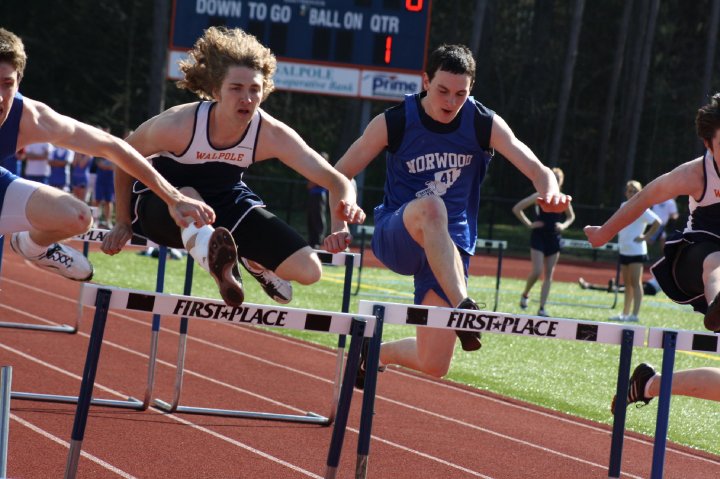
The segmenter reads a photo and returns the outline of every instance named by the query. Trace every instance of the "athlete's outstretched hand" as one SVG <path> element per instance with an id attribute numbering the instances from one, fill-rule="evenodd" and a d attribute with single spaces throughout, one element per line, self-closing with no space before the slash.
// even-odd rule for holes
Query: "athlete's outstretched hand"
<path id="1" fill-rule="evenodd" d="M 349 203 L 344 200 L 340 200 L 334 211 L 335 216 L 339 219 L 347 223 L 356 224 L 362 224 L 366 217 L 365 212 L 355 203 Z"/>
<path id="2" fill-rule="evenodd" d="M 591 226 L 589 225 L 584 227 L 584 231 L 591 245 L 596 248 L 602 246 L 612 239 L 612 236 L 608 237 L 608 234 L 604 232 L 603 228 L 599 226 Z"/>
<path id="3" fill-rule="evenodd" d="M 323 249 L 332 253 L 336 253 L 340 252 L 345 251 L 352 241 L 352 235 L 347 231 L 339 231 L 329 234 L 324 240 L 323 245 Z"/>
<path id="4" fill-rule="evenodd" d="M 132 238 L 133 234 L 130 223 L 116 222 L 111 231 L 104 237 L 101 248 L 103 252 L 109 255 L 114 255 L 120 252 L 127 243 Z"/>
<path id="5" fill-rule="evenodd" d="M 169 206 L 169 212 L 176 224 L 181 228 L 183 228 L 193 223 L 199 228 L 205 225 L 214 223 L 215 219 L 215 214 L 213 209 L 203 202 L 181 194 L 180 198 L 173 206 Z"/>
<path id="6" fill-rule="evenodd" d="M 561 193 L 553 195 L 549 194 L 544 197 L 537 197 L 537 203 L 543 211 L 548 212 L 557 213 L 564 212 L 569 206 L 572 200 L 571 196 Z"/>

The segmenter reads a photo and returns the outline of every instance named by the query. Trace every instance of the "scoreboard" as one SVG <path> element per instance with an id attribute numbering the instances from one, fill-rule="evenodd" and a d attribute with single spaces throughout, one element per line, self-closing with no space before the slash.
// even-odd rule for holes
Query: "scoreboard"
<path id="1" fill-rule="evenodd" d="M 186 52 L 208 27 L 224 25 L 231 28 L 237 27 L 257 37 L 259 41 L 270 48 L 279 60 L 278 74 L 301 71 L 300 66 L 314 65 L 327 68 L 314 74 L 316 78 L 336 74 L 340 78 L 347 78 L 355 72 L 359 76 L 365 75 L 366 71 L 375 71 L 385 75 L 389 73 L 406 74 L 416 77 L 423 71 L 426 53 L 430 18 L 431 0 L 175 0 L 173 6 L 173 26 L 171 36 L 171 51 Z M 359 85 L 353 96 L 369 96 L 361 94 Z M 282 62 L 288 62 L 288 68 L 283 68 Z M 278 87 L 283 88 L 280 80 Z"/>

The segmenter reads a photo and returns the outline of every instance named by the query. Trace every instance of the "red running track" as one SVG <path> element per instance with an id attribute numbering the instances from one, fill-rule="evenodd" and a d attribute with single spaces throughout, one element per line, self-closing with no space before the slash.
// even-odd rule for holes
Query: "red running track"
<path id="1" fill-rule="evenodd" d="M 532 478 L 574 479 L 607 477 L 610 440 L 609 427 L 465 387 L 397 370 L 380 374 L 370 454 L 368 477 L 377 479 Z M 273 479 L 323 477 L 331 429 L 320 426 L 180 414 L 165 414 L 153 408 L 142 412 L 91 406 L 78 478 L 232 478 Z M 328 414 L 335 363 L 335 352 L 260 329 L 191 321 L 182 404 L 297 414 L 309 411 Z M 91 312 L 85 311 L 78 335 L 0 329 L 0 365 L 13 365 L 13 391 L 77 395 L 92 321 Z M 8 477 L 18 479 L 63 477 L 75 405 L 13 400 L 11 410 Z M 73 321 L 79 285 L 25 265 L 17 256 L 8 252 L 2 262 L 0 320 L 50 324 Z M 95 397 L 121 399 L 144 394 L 151 318 L 147 315 L 110 312 L 96 383 Z M 666 455 L 666 478 L 717 478 L 720 473 L 720 458 L 671 444 Z M 164 318 L 160 335 L 154 397 L 170 400 L 175 377 L 178 320 Z M 625 441 L 623 477 L 642 478 L 650 475 L 652 444 L 646 437 L 630 434 Z M 355 394 L 338 478 L 353 478 L 361 394 Z"/>

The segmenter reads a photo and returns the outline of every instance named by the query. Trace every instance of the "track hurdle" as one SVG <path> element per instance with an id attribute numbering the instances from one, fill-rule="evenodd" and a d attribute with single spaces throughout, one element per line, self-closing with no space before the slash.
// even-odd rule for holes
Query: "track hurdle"
<path id="1" fill-rule="evenodd" d="M 586 240 L 567 239 L 563 238 L 561 241 L 561 246 L 563 250 L 568 249 L 593 250 L 593 258 L 596 259 L 599 252 L 604 251 L 619 252 L 619 247 L 617 243 L 607 243 L 601 247 L 595 248 Z M 616 287 L 613 293 L 613 302 L 609 305 L 603 303 L 599 304 L 589 303 L 570 303 L 555 301 L 548 301 L 548 304 L 564 305 L 571 306 L 581 306 L 590 308 L 605 309 L 613 309 L 617 306 L 618 298 L 618 288 L 620 277 L 621 266 L 618 255 L 616 268 L 615 283 Z"/>
<path id="2" fill-rule="evenodd" d="M 359 365 L 362 338 L 371 337 L 376 321 L 374 316 L 259 305 L 246 303 L 239 307 L 229 307 L 219 300 L 119 288 L 90 284 L 84 289 L 81 301 L 86 305 L 95 305 L 96 311 L 75 416 L 64 479 L 75 479 L 87 421 L 107 316 L 110 309 L 123 309 L 163 315 L 186 317 L 233 324 L 242 324 L 321 332 L 351 336 L 351 343 L 344 375 L 334 428 L 328 454 L 326 479 L 334 479 L 337 470 L 353 391 L 354 381 Z"/>
<path id="3" fill-rule="evenodd" d="M 644 345 L 646 327 L 599 322 L 534 316 L 428 306 L 366 301 L 362 299 L 359 303 L 359 313 L 364 314 L 374 314 L 377 320 L 368 351 L 365 384 L 359 432 L 356 469 L 356 479 L 367 478 L 367 470 L 379 356 L 383 323 L 443 329 L 463 330 L 551 339 L 559 339 L 619 345 L 621 350 L 618 377 L 629 377 L 632 348 Z M 613 431 L 613 445 L 615 441 L 615 431 Z M 627 394 L 626 386 L 623 393 Z"/>
<path id="4" fill-rule="evenodd" d="M 160 316 L 154 315 L 153 319 L 149 355 L 147 379 L 142 401 L 131 396 L 126 400 L 119 400 L 96 398 L 92 400 L 94 404 L 109 407 L 139 410 L 146 410 L 150 404 L 154 382 L 160 320 Z M 42 402 L 77 403 L 79 397 L 75 396 L 16 391 L 12 393 L 12 399 L 38 401 Z M 83 242 L 84 255 L 88 256 L 90 243 L 101 243 L 110 230 L 103 229 L 93 229 L 81 235 L 76 236 L 72 239 Z M 166 248 L 161 245 L 156 282 L 156 291 L 161 293 L 164 288 L 164 281 L 166 261 Z M 77 311 L 74 326 L 65 326 L 73 329 L 63 332 L 74 333 L 78 330 L 83 309 L 83 303 L 81 299 L 85 288 L 88 283 L 82 283 L 80 289 Z M 131 247 L 144 247 L 155 244 L 139 236 L 133 236 L 127 245 Z M 188 268 L 192 269 L 192 261 L 188 256 Z M 186 274 L 186 284 L 188 279 Z"/>
<path id="5" fill-rule="evenodd" d="M 675 354 L 676 350 L 709 353 L 720 353 L 719 335 L 713 333 L 684 330 L 672 330 L 661 328 L 649 328 L 647 348 L 663 348 L 663 356 L 661 373 L 662 377 L 657 414 L 651 473 L 651 479 L 661 479 L 663 475 L 669 418 Z"/>
<path id="6" fill-rule="evenodd" d="M 339 400 L 345 345 L 345 335 L 339 335 L 336 359 L 336 367 L 332 398 L 330 402 L 330 412 L 325 416 L 309 412 L 305 415 L 276 414 L 272 413 L 199 407 L 179 404 L 182 388 L 187 337 L 188 321 L 187 317 L 181 318 L 178 351 L 176 366 L 176 377 L 173 398 L 170 402 L 157 398 L 154 401 L 155 406 L 164 411 L 171 412 L 235 417 L 309 423 L 328 426 L 334 420 L 335 408 Z M 343 252 L 334 254 L 323 251 L 316 251 L 321 262 L 326 265 L 345 265 L 345 277 L 341 311 L 346 314 L 349 310 L 350 293 L 352 282 L 352 275 L 353 267 L 359 264 L 359 255 Z M 187 289 L 184 294 L 190 294 Z"/>
<path id="7" fill-rule="evenodd" d="M 9 437 L 9 427 L 10 405 L 11 396 L 12 366 L 5 366 L 0 369 L 0 478 L 7 478 L 7 456 Z"/>

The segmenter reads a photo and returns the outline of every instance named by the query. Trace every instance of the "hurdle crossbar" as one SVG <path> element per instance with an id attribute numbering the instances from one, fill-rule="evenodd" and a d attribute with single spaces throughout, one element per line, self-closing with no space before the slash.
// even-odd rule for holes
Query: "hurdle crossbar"
<path id="1" fill-rule="evenodd" d="M 616 266 L 615 283 L 615 287 L 613 291 L 613 299 L 610 305 L 603 303 L 577 303 L 554 301 L 547 301 L 548 304 L 571 306 L 578 306 L 601 309 L 613 309 L 617 306 L 619 294 L 618 290 L 619 288 L 621 265 L 618 256 Z M 569 248 L 573 249 L 592 250 L 595 257 L 599 251 L 606 251 L 615 252 L 619 251 L 619 247 L 617 243 L 608 243 L 599 247 L 593 247 L 587 240 L 567 239 L 563 238 L 561 241 L 561 247 L 564 249 Z"/>
<path id="2" fill-rule="evenodd" d="M 123 309 L 157 314 L 192 318 L 232 324 L 254 325 L 348 335 L 352 337 L 336 418 L 327 465 L 328 473 L 331 477 L 337 468 L 350 406 L 354 380 L 360 360 L 361 339 L 372 336 L 376 319 L 372 316 L 261 305 L 245 303 L 239 307 L 228 306 L 220 300 L 162 293 L 158 293 L 88 284 L 80 300 L 86 305 L 95 305 L 96 311 L 75 417 L 65 474 L 65 479 L 75 479 L 91 400 L 107 314 L 110 309 Z M 263 419 L 278 419 L 270 414 L 254 418 Z"/>
<path id="3" fill-rule="evenodd" d="M 180 398 L 182 391 L 183 378 L 188 326 L 187 317 L 182 317 L 180 325 L 180 330 L 176 368 L 176 375 L 173 398 L 170 402 L 157 398 L 154 401 L 155 406 L 167 412 L 182 412 L 186 413 L 262 419 L 270 419 L 293 422 L 300 422 L 327 425 L 331 424 L 334 418 L 336 406 L 341 392 L 342 372 L 345 348 L 345 335 L 339 335 L 336 359 L 336 366 L 332 397 L 330 403 L 329 414 L 325 416 L 310 412 L 303 416 L 274 414 L 250 411 L 208 408 L 184 405 L 180 405 Z M 316 251 L 321 262 L 326 265 L 345 266 L 345 278 L 341 311 L 346 314 L 349 310 L 350 293 L 353 267 L 359 265 L 359 255 L 343 252 L 335 254 L 323 251 Z M 191 294 L 186 282 L 185 294 Z"/>
<path id="4" fill-rule="evenodd" d="M 630 373 L 630 357 L 633 347 L 643 346 L 647 329 L 643 327 L 600 322 L 472 310 L 360 300 L 359 309 L 360 314 L 374 314 L 377 318 L 374 335 L 370 341 L 366 369 L 365 390 L 361 415 L 356 467 L 356 479 L 366 478 L 367 473 L 368 457 L 374 405 L 374 395 L 383 327 L 385 323 L 399 325 L 479 332 L 551 339 L 559 339 L 619 345 L 621 349 L 618 377 L 628 377 Z"/>
<path id="5" fill-rule="evenodd" d="M 674 330 L 662 328 L 649 328 L 647 347 L 663 349 L 663 354 L 661 374 L 662 378 L 658 401 L 658 405 L 651 474 L 651 479 L 661 479 L 663 475 L 669 418 L 675 354 L 677 350 L 711 354 L 720 354 L 720 336 L 714 333 L 685 330 Z"/>
<path id="6" fill-rule="evenodd" d="M 152 323 L 146 384 L 142 400 L 132 397 L 125 400 L 119 400 L 96 398 L 92 399 L 92 404 L 102 406 L 129 409 L 141 411 L 149 407 L 153 390 L 159 337 L 160 319 L 159 315 L 154 315 Z M 30 392 L 13 391 L 12 399 L 75 404 L 78 400 L 77 396 Z M 77 235 L 73 239 L 77 241 L 83 241 L 84 254 L 87 256 L 89 252 L 89 243 L 101 243 L 110 230 L 104 229 L 93 229 L 82 235 Z M 156 291 L 161 293 L 164 288 L 164 281 L 166 261 L 166 247 L 159 246 L 160 251 L 156 281 Z M 79 327 L 83 307 L 82 296 L 87 283 L 83 283 L 80 288 L 75 325 L 72 331 L 66 331 L 75 333 Z M 133 236 L 127 245 L 133 247 L 142 247 L 156 245 L 139 236 Z M 188 255 L 188 268 L 192 268 L 192 260 Z"/>

